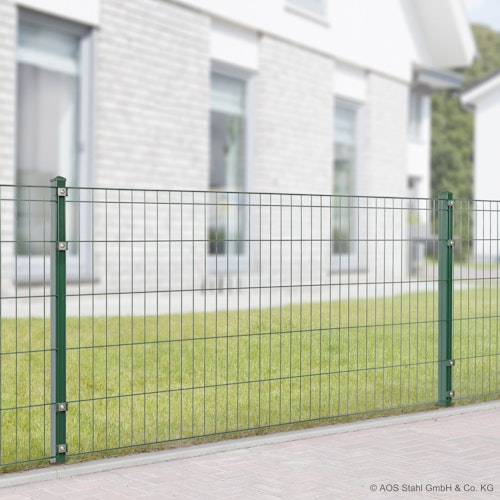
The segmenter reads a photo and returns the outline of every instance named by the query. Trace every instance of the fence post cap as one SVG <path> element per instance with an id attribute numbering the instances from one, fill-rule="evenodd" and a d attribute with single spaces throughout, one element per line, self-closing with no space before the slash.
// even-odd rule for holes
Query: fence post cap
<path id="1" fill-rule="evenodd" d="M 442 191 L 438 193 L 438 199 L 443 200 L 452 200 L 453 198 L 453 193 L 448 191 Z"/>
<path id="2" fill-rule="evenodd" d="M 67 179 L 65 177 L 61 176 L 57 176 L 55 177 L 50 179 L 50 182 L 63 182 L 65 183 Z"/>

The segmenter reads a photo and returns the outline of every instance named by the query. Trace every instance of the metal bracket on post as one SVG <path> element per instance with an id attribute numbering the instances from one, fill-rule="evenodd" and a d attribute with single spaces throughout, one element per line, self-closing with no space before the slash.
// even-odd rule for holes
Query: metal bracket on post
<path id="1" fill-rule="evenodd" d="M 57 410 L 59 413 L 66 412 L 68 409 L 68 405 L 65 401 L 64 403 L 58 403 L 57 406 Z"/>
<path id="2" fill-rule="evenodd" d="M 68 448 L 66 443 L 62 444 L 59 444 L 57 447 L 57 452 L 59 455 L 63 455 L 67 453 Z"/>
<path id="3" fill-rule="evenodd" d="M 438 262 L 438 377 L 438 404 L 442 406 L 450 406 L 455 393 L 452 389 L 452 369 L 455 364 L 452 356 L 453 318 L 453 251 L 455 244 L 453 237 L 453 213 L 454 203 L 452 192 L 439 192 L 438 197 L 438 213 L 439 235 Z"/>
<path id="4" fill-rule="evenodd" d="M 66 179 L 62 177 L 57 177 L 51 180 L 52 185 L 55 189 L 55 200 L 52 206 L 52 234 L 51 238 L 53 242 L 51 254 L 51 323 L 50 327 L 51 335 L 51 376 L 50 383 L 51 405 L 51 428 L 50 447 L 51 457 L 50 462 L 58 464 L 66 462 L 66 455 L 68 448 L 66 441 L 66 415 L 68 408 L 66 394 L 66 253 L 67 247 L 65 225 L 66 225 L 65 204 L 67 194 Z"/>

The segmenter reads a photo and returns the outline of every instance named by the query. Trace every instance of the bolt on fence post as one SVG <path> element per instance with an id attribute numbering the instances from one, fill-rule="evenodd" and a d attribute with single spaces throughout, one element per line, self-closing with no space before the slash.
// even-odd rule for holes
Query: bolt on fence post
<path id="1" fill-rule="evenodd" d="M 438 381 L 438 404 L 442 406 L 451 406 L 453 394 L 452 387 L 452 370 L 454 363 L 452 356 L 453 300 L 453 249 L 454 245 L 453 236 L 453 196 L 451 192 L 439 192 L 438 197 L 438 222 L 439 226 L 438 257 Z"/>
<path id="2" fill-rule="evenodd" d="M 51 463 L 64 463 L 67 451 L 66 434 L 66 413 L 67 409 L 66 394 L 66 253 L 67 247 L 65 225 L 65 199 L 67 192 L 66 179 L 61 176 L 50 180 L 55 193 L 55 203 L 52 203 L 51 232 L 51 242 L 52 240 L 50 269 L 51 279 L 51 419 Z"/>

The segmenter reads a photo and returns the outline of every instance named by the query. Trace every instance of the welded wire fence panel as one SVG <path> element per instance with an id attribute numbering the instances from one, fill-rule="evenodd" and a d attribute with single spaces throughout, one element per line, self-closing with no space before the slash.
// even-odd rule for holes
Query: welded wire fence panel
<path id="1" fill-rule="evenodd" d="M 121 448 L 434 403 L 437 399 L 437 276 L 435 239 L 432 229 L 436 209 L 434 201 L 285 194 L 70 189 L 66 206 L 78 221 L 76 237 L 69 240 L 67 301 L 68 439 L 69 455 Z"/>
<path id="2" fill-rule="evenodd" d="M 69 456 L 350 416 L 434 405 L 438 402 L 440 355 L 438 291 L 442 282 L 438 272 L 438 200 L 281 194 L 101 189 L 70 189 L 66 201 L 66 403 L 66 436 Z M 50 458 L 50 282 L 49 250 L 54 247 L 49 228 L 54 195 L 51 189 L 0 186 L 1 331 L 0 345 L 0 466 Z M 453 319 L 453 397 L 467 399 L 498 394 L 498 207 L 496 202 L 455 202 L 453 248 L 454 260 Z"/>
<path id="3" fill-rule="evenodd" d="M 471 399 L 500 394 L 500 378 L 499 365 L 500 353 L 499 322 L 500 249 L 500 201 L 456 201 L 455 218 L 456 254 L 454 271 L 455 295 L 454 320 L 454 344 L 453 348 L 456 364 L 454 371 L 454 381 L 455 399 Z"/>
<path id="4" fill-rule="evenodd" d="M 0 388 L 0 466 L 48 459 L 50 455 L 50 385 L 49 381 L 50 367 L 50 285 L 49 256 L 52 243 L 50 234 L 50 219 L 53 196 L 49 187 L 28 187 L 0 186 Z"/>

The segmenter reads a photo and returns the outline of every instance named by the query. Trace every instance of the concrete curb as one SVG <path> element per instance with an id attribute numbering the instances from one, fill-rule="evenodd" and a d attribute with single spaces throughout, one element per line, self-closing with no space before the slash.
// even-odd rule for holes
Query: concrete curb
<path id="1" fill-rule="evenodd" d="M 0 475 L 0 488 L 12 487 L 63 478 L 74 477 L 136 466 L 147 465 L 168 461 L 185 459 L 237 450 L 270 445 L 325 436 L 414 423 L 496 409 L 500 409 L 500 400 L 477 404 L 460 406 L 394 416 L 383 417 L 356 422 L 352 422 L 313 428 L 231 440 L 192 446 L 184 448 L 137 454 L 114 458 L 98 460 L 68 465 L 61 465 L 25 472 Z"/>

